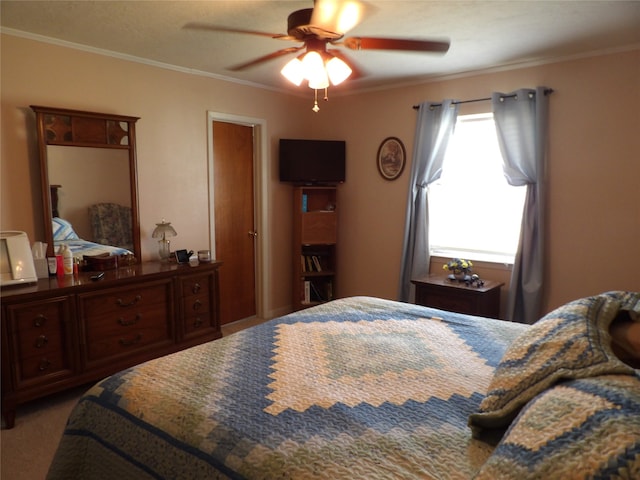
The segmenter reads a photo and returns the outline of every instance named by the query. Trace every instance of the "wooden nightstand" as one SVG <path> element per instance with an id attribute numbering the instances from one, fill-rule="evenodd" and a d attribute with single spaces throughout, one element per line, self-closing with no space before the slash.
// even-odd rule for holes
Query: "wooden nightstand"
<path id="1" fill-rule="evenodd" d="M 415 304 L 461 313 L 494 318 L 498 318 L 500 307 L 500 288 L 504 283 L 488 280 L 484 280 L 484 285 L 480 287 L 468 286 L 464 283 L 449 279 L 444 275 L 428 275 L 428 276 L 412 280 L 415 286 Z"/>

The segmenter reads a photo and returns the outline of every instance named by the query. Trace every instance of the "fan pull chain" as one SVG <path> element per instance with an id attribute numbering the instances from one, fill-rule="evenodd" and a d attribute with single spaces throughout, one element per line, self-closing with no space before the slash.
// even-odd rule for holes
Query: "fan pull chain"
<path id="1" fill-rule="evenodd" d="M 317 100 L 317 89 L 314 89 L 314 105 L 312 109 L 316 114 L 319 110 L 319 108 Z"/>
<path id="2" fill-rule="evenodd" d="M 312 109 L 316 114 L 320 109 L 318 105 L 318 90 L 314 88 L 314 105 Z M 325 91 L 323 99 L 324 101 L 328 101 L 328 87 L 325 87 L 324 91 Z"/>

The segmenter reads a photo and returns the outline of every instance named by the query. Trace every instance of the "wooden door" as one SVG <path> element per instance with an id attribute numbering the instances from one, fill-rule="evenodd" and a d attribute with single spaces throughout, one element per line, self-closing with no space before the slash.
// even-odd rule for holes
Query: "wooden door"
<path id="1" fill-rule="evenodd" d="M 223 262 L 219 272 L 220 286 L 220 316 L 221 324 L 225 324 L 256 315 L 255 268 L 255 248 L 256 236 L 254 218 L 253 127 L 218 121 L 212 123 L 213 139 L 215 241 L 216 251 L 215 258 Z"/>

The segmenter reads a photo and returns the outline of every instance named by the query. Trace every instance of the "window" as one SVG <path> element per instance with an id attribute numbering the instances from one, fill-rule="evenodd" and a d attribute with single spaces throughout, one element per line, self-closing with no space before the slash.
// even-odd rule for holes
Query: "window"
<path id="1" fill-rule="evenodd" d="M 458 116 L 454 135 L 451 139 L 445 159 L 441 178 L 429 186 L 429 234 L 431 255 L 466 258 L 506 263 L 513 263 L 518 244 L 526 186 L 516 187 L 509 185 L 503 174 L 502 161 L 492 114 Z"/>

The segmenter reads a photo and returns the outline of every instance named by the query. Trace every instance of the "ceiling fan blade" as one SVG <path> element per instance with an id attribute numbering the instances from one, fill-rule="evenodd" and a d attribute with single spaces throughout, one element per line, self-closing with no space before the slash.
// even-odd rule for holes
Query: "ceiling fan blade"
<path id="1" fill-rule="evenodd" d="M 379 38 L 369 37 L 349 37 L 340 42 L 333 43 L 343 45 L 347 48 L 354 50 L 392 50 L 409 51 L 446 53 L 450 45 L 448 41 L 413 40 L 409 39 Z"/>
<path id="2" fill-rule="evenodd" d="M 331 32 L 337 34 L 342 35 L 357 25 L 362 20 L 367 6 L 361 0 L 315 0 L 313 11 L 310 23 L 315 29 L 326 32 Z"/>
<path id="3" fill-rule="evenodd" d="M 255 59 L 251 61 L 241 64 L 230 67 L 228 67 L 228 70 L 233 71 L 241 71 L 267 61 L 292 53 L 296 52 L 304 48 L 304 45 L 297 47 L 291 47 L 283 49 L 277 51 Z"/>
<path id="4" fill-rule="evenodd" d="M 295 38 L 285 34 L 278 34 L 258 31 L 242 29 L 233 28 L 198 22 L 189 22 L 182 27 L 186 29 L 220 32 L 233 33 L 246 34 L 266 37 L 275 39 L 290 40 L 296 40 Z"/>

